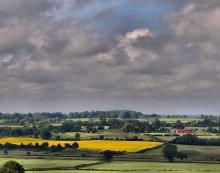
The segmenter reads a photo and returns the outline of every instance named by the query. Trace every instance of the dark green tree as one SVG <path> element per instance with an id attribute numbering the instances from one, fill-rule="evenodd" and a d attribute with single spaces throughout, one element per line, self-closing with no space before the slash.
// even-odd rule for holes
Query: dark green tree
<path id="1" fill-rule="evenodd" d="M 163 149 L 162 152 L 164 156 L 164 158 L 168 159 L 171 163 L 173 161 L 175 156 L 176 156 L 177 152 L 177 146 L 172 144 L 166 144 Z"/>
<path id="2" fill-rule="evenodd" d="M 62 144 L 58 144 L 56 147 L 57 151 L 60 151 L 64 148 L 60 145 Z"/>
<path id="3" fill-rule="evenodd" d="M 8 155 L 8 150 L 4 149 L 4 155 Z"/>
<path id="4" fill-rule="evenodd" d="M 43 139 L 50 139 L 52 136 L 51 132 L 47 129 L 44 129 L 43 131 L 42 129 L 41 136 Z"/>
<path id="5" fill-rule="evenodd" d="M 114 152 L 110 150 L 107 150 L 102 152 L 103 156 L 103 160 L 108 162 L 112 160 L 114 155 Z"/>
<path id="6" fill-rule="evenodd" d="M 177 152 L 176 154 L 176 158 L 181 160 L 182 162 L 183 159 L 187 159 L 188 157 L 189 156 L 185 153 L 181 152 Z"/>
<path id="7" fill-rule="evenodd" d="M 76 133 L 75 136 L 75 140 L 80 140 L 80 133 Z"/>
<path id="8" fill-rule="evenodd" d="M 78 149 L 79 148 L 79 144 L 76 142 L 75 141 L 72 145 L 73 149 Z"/>
<path id="9" fill-rule="evenodd" d="M 161 121 L 157 118 L 156 117 L 152 123 L 153 126 L 158 129 L 158 127 L 159 129 L 162 125 Z"/>
<path id="10" fill-rule="evenodd" d="M 15 161 L 6 161 L 8 162 L 4 163 L 0 171 L 0 173 L 25 173 L 25 171 L 22 165 Z"/>
<path id="11" fill-rule="evenodd" d="M 184 129 L 185 127 L 183 123 L 179 120 L 177 120 L 175 124 L 174 123 L 173 128 Z"/>

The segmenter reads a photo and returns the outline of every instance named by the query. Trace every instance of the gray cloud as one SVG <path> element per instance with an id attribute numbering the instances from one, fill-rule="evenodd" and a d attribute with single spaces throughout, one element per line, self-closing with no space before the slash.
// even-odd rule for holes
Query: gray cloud
<path id="1" fill-rule="evenodd" d="M 44 13 L 53 8 L 58 8 L 59 6 L 59 5 L 56 1 L 48 0 L 37 0 L 39 1 L 33 0 L 28 0 L 30 1 L 22 0 L 7 0 L 9 1 L 4 0 L 0 2 L 0 7 L 1 21 L 4 17 L 4 19 L 13 18 L 23 18 L 23 19 L 35 17 L 35 18 L 40 16 L 39 15 Z"/>
<path id="2" fill-rule="evenodd" d="M 220 111 L 215 103 L 219 101 L 220 73 L 220 62 L 219 55 L 220 37 L 218 33 L 220 26 L 219 22 L 220 14 L 220 4 L 217 0 L 203 1 L 187 1 L 180 11 L 167 13 L 161 18 L 163 29 L 159 34 L 156 30 L 138 26 L 129 32 L 125 32 L 119 35 L 118 32 L 102 32 L 88 21 L 86 22 L 72 16 L 65 16 L 61 18 L 49 17 L 54 9 L 59 14 L 60 1 L 26 1 L 22 0 L 16 1 L 1 0 L 0 5 L 0 89 L 0 110 L 5 111 L 70 111 L 86 109 L 133 109 L 148 112 L 156 111 L 162 113 L 171 112 L 187 113 L 194 112 L 203 113 L 207 112 L 214 113 Z M 115 8 L 108 8 L 98 13 L 92 12 L 95 17 L 101 21 L 115 14 Z M 90 1 L 73 1 L 80 7 L 90 6 Z M 124 29 L 126 24 L 122 23 Z M 126 16 L 127 18 L 136 16 Z M 126 3 L 135 3 L 130 1 Z"/>
<path id="3" fill-rule="evenodd" d="M 92 0 L 73 0 L 73 7 L 77 9 L 77 8 L 81 8 L 85 7 L 93 2 Z"/>
<path id="4" fill-rule="evenodd" d="M 105 9 L 96 15 L 96 19 L 103 20 L 104 20 L 109 17 L 110 17 L 114 14 L 115 8 L 111 7 L 113 8 L 109 8 Z"/>

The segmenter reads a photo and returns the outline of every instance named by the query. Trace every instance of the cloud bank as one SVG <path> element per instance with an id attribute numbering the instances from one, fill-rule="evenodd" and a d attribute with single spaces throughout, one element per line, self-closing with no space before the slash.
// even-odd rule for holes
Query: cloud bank
<path id="1" fill-rule="evenodd" d="M 172 6 L 173 10 L 165 10 L 156 20 L 157 26 L 148 18 L 153 14 L 138 14 L 134 17 L 134 11 L 138 9 L 140 5 L 151 5 L 145 1 L 138 2 L 130 0 L 125 0 L 118 2 L 111 0 L 106 1 L 112 7 L 99 6 L 97 1 L 86 1 L 69 0 L 64 2 L 57 0 L 0 0 L 0 111 L 9 112 L 19 111 L 23 112 L 32 111 L 72 111 L 106 109 L 129 109 L 140 110 L 147 113 L 212 113 L 217 114 L 220 110 L 218 106 L 220 95 L 220 60 L 219 55 L 220 37 L 219 33 L 220 27 L 220 2 L 216 0 L 205 1 L 197 0 L 182 2 L 169 0 L 168 6 Z M 111 19 L 117 17 L 118 21 L 130 18 L 139 18 L 143 19 L 141 24 L 137 24 L 131 20 L 120 24 Z M 161 8 L 168 5 L 162 0 L 153 1 Z M 123 13 L 124 7 L 132 5 L 131 13 Z M 90 15 L 77 12 L 86 8 Z M 105 25 L 110 27 L 106 29 Z"/>

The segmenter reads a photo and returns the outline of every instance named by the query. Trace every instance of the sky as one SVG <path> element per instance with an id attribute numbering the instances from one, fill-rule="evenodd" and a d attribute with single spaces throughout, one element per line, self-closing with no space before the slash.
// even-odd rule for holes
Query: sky
<path id="1" fill-rule="evenodd" d="M 108 110 L 123 109 L 140 111 L 144 113 L 173 114 L 220 114 L 220 0 L 64 0 L 0 0 L 0 112 L 70 112 L 90 110 Z"/>

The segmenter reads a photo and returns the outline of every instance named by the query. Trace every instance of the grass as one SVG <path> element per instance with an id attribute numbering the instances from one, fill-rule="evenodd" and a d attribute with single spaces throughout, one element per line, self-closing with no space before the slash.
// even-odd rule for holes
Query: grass
<path id="1" fill-rule="evenodd" d="M 122 141 L 102 140 L 89 140 L 87 141 L 77 141 L 79 144 L 79 149 L 90 150 L 107 150 L 120 151 L 133 152 L 137 152 L 141 150 L 154 148 L 163 144 L 159 142 L 134 141 Z M 0 138 L 0 143 L 3 144 L 7 142 L 19 145 L 22 143 L 26 145 L 31 143 L 32 144 L 34 145 L 36 143 L 42 144 L 44 142 L 48 142 L 50 146 L 55 145 L 61 144 L 63 146 L 67 143 L 71 144 L 75 142 L 73 141 L 62 141 L 50 140 L 46 140 L 34 138 L 2 138 L 1 140 Z"/>
<path id="2" fill-rule="evenodd" d="M 4 127 L 17 128 L 23 128 L 23 126 L 17 125 L 10 125 L 0 124 L 0 127 Z"/>
<path id="3" fill-rule="evenodd" d="M 158 118 L 160 121 L 169 123 L 173 123 L 177 121 L 178 120 L 179 120 L 184 123 L 196 121 L 203 121 L 203 119 L 199 118 L 188 118 L 190 117 L 184 118 L 172 118 L 174 117 L 169 118 L 165 117 Z M 145 121 L 153 121 L 156 119 L 154 118 L 141 118 L 136 120 Z"/>
<path id="4" fill-rule="evenodd" d="M 204 161 L 211 162 L 220 161 L 220 147 L 218 146 L 207 146 L 189 145 L 177 145 L 179 151 L 181 151 L 187 153 L 189 157 L 188 161 L 195 162 L 200 161 Z M 165 161 L 165 160 L 162 154 L 162 148 L 164 147 L 161 147 L 141 153 L 127 153 L 121 156 L 119 156 L 120 158 L 134 160 L 139 161 L 137 160 L 156 161 Z"/>
<path id="5" fill-rule="evenodd" d="M 66 119 L 66 121 L 80 121 L 84 122 L 89 121 L 95 121 L 95 122 L 99 121 L 99 118 L 73 118 L 69 119 Z"/>
<path id="6" fill-rule="evenodd" d="M 216 160 L 220 161 L 220 147 L 218 146 L 197 146 L 193 145 L 195 146 L 187 145 L 178 145 L 178 150 L 180 150 L 184 152 L 188 153 L 190 159 L 193 160 L 198 160 L 202 161 L 205 160 L 216 161 Z"/>
<path id="7" fill-rule="evenodd" d="M 156 171 L 167 172 L 171 171 L 175 172 L 184 171 L 189 171 L 189 170 L 201 172 L 220 172 L 220 164 L 212 164 L 192 163 L 180 163 L 160 162 L 142 162 L 118 161 L 114 161 L 112 162 L 100 165 L 90 166 L 86 167 L 86 169 L 96 170 L 115 171 Z"/>
<path id="8" fill-rule="evenodd" d="M 88 166 L 82 167 L 81 170 L 75 170 L 74 166 L 77 166 L 85 164 L 90 164 L 97 163 L 97 161 L 85 160 L 65 160 L 33 159 L 16 159 L 19 163 L 23 164 L 26 170 L 38 170 L 39 168 L 43 171 L 38 171 L 36 172 L 39 173 L 73 173 L 71 172 L 78 173 L 108 173 L 112 172 L 119 173 L 126 172 L 133 173 L 137 172 L 162 173 L 189 173 L 187 172 L 196 173 L 205 173 L 207 172 L 212 173 L 216 173 L 220 172 L 220 164 L 195 163 L 188 163 L 172 162 L 174 163 L 166 162 L 147 162 L 141 161 L 143 162 L 133 161 L 116 161 Z M 0 160 L 0 166 L 6 161 L 11 160 L 2 158 Z M 42 169 L 56 169 L 56 170 L 47 171 Z M 32 173 L 36 171 L 27 171 L 27 173 Z M 73 169 L 71 170 L 61 170 L 63 169 Z"/>
<path id="9" fill-rule="evenodd" d="M 53 159 L 55 160 L 47 159 L 12 159 L 15 160 L 24 166 L 25 169 L 34 169 L 43 168 L 41 169 L 50 168 L 59 168 L 72 167 L 84 164 L 88 164 L 97 162 L 98 161 L 84 160 L 61 160 Z M 0 158 L 0 165 L 3 165 L 6 161 L 13 160 L 10 158 Z"/>
<path id="10" fill-rule="evenodd" d="M 133 138 L 133 136 L 138 136 L 136 137 L 141 138 L 146 141 L 152 141 L 152 137 L 148 135 L 149 136 L 142 134 L 134 134 L 130 133 L 128 134 L 122 131 L 123 130 L 115 129 L 117 130 L 107 129 L 109 130 L 104 130 L 100 131 L 97 133 L 90 133 L 80 132 L 80 136 L 81 140 L 87 140 L 93 138 L 99 138 L 100 135 L 104 135 L 104 138 L 107 139 L 117 139 L 115 138 L 121 139 L 125 139 L 126 137 L 131 138 Z M 53 137 L 57 136 L 57 135 L 64 139 L 69 138 L 73 138 L 75 137 L 75 133 L 73 132 L 68 132 L 64 133 L 61 133 L 53 134 Z"/>
<path id="11" fill-rule="evenodd" d="M 100 137 L 98 136 L 102 134 L 92 133 L 88 133 L 80 132 L 80 137 L 82 140 L 86 140 L 91 138 L 94 137 Z M 67 138 L 75 138 L 75 133 L 73 132 L 65 132 L 67 133 L 62 133 L 52 134 L 55 136 L 59 135 L 60 137 L 64 139 Z"/>
<path id="12" fill-rule="evenodd" d="M 60 171 L 58 170 L 58 171 L 38 171 L 37 173 L 73 173 L 74 172 L 74 173 L 112 173 L 112 171 L 87 171 L 87 170 L 74 170 L 74 171 L 71 171 L 71 170 L 62 170 L 62 171 Z M 175 170 L 169 170 L 169 171 L 138 171 L 138 172 L 143 172 L 143 173 L 189 173 L 189 171 L 187 170 L 186 171 L 178 171 L 178 172 L 176 172 Z M 203 171 L 200 171 L 200 172 L 197 171 L 190 171 L 190 173 L 207 173 Z M 114 173 L 125 173 L 125 171 L 114 171 Z M 126 171 L 126 172 L 128 172 L 128 173 L 137 173 L 137 171 Z M 219 173 L 215 171 L 215 172 L 212 171 L 208 171 L 208 173 Z M 26 173 L 33 173 L 33 171 L 30 171 L 30 172 L 28 171 Z"/>

